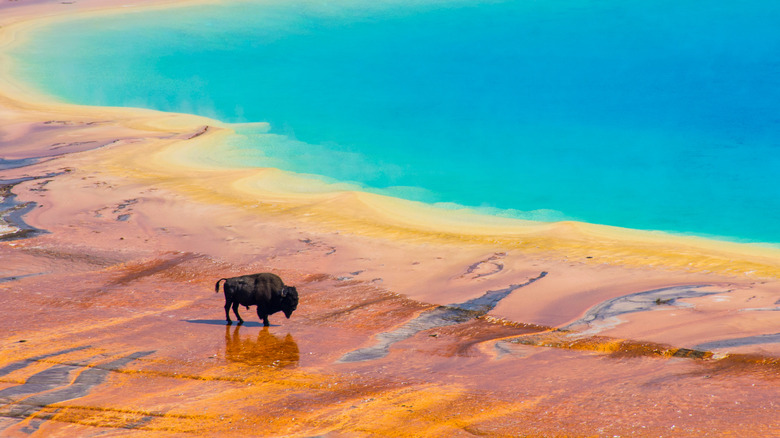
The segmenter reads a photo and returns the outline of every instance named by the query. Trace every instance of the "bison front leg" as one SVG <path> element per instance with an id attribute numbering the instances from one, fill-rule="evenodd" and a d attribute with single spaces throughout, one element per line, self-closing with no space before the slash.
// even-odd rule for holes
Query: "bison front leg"
<path id="1" fill-rule="evenodd" d="M 263 313 L 260 308 L 260 306 L 258 306 L 257 313 L 259 318 L 263 320 L 263 324 L 267 327 L 270 326 L 269 320 L 268 319 L 268 315 Z"/>
<path id="2" fill-rule="evenodd" d="M 232 306 L 232 308 L 233 312 L 238 320 L 238 325 L 244 324 L 243 323 L 244 321 L 243 320 L 240 316 L 238 312 L 239 304 L 238 302 L 234 302 Z"/>

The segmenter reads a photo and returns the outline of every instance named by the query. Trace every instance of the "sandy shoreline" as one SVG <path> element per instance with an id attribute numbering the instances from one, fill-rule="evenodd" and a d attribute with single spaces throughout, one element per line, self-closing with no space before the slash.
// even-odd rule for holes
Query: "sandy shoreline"
<path id="1" fill-rule="evenodd" d="M 443 211 L 423 204 L 352 191 L 332 191 L 305 178 L 273 169 L 226 169 L 208 164 L 230 127 L 206 118 L 132 109 L 79 107 L 48 102 L 0 76 L 0 159 L 0 181 L 27 179 L 10 187 L 18 203 L 31 203 L 23 221 L 47 232 L 30 238 L 0 241 L 0 294 L 4 307 L 0 385 L 0 430 L 9 436 L 63 436 L 171 434 L 346 435 L 569 435 L 699 436 L 704 433 L 767 436 L 778 428 L 776 398 L 779 350 L 780 250 L 577 223 L 536 224 L 483 216 L 467 211 Z M 251 310 L 241 312 L 250 324 L 224 329 L 221 297 L 212 291 L 218 277 L 272 270 L 302 291 L 301 305 L 290 321 L 274 314 L 270 331 L 259 328 Z M 123 8 L 123 2 L 86 0 L 71 4 L 44 1 L 0 3 L 0 46 L 12 41 L 9 25 L 64 13 Z M 33 385 L 51 372 L 62 377 L 43 389 Z M 0 232 L 8 236 L 15 224 L 2 213 Z M 133 3 L 137 7 L 160 6 L 152 0 Z"/>

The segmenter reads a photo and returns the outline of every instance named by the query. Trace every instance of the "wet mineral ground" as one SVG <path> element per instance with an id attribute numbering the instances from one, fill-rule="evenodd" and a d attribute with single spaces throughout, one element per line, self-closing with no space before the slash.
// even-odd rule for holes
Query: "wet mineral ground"
<path id="1" fill-rule="evenodd" d="M 417 302 L 358 281 L 292 271 L 280 272 L 289 284 L 296 284 L 301 295 L 299 309 L 288 321 L 280 313 L 271 317 L 272 326 L 265 329 L 253 314 L 244 325 L 227 326 L 222 318 L 222 296 L 213 292 L 214 281 L 235 268 L 200 254 L 121 255 L 56 246 L 56 242 L 28 239 L 0 247 L 0 257 L 24 256 L 31 275 L 6 278 L 0 283 L 2 350 L 0 362 L 0 432 L 4 436 L 473 436 L 772 436 L 778 429 L 778 388 L 780 364 L 773 358 L 742 354 L 714 360 L 708 352 L 599 336 L 571 337 L 566 330 L 492 320 L 484 315 L 502 296 L 517 291 L 494 291 L 468 303 L 437 306 Z"/>

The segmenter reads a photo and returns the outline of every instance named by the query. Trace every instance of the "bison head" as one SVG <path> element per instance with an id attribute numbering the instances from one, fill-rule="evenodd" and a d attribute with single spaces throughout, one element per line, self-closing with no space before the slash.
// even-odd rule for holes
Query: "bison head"
<path id="1" fill-rule="evenodd" d="M 281 304 L 282 310 L 288 320 L 293 312 L 293 311 L 297 309 L 298 301 L 298 293 L 295 287 L 285 285 L 281 293 L 282 300 Z"/>

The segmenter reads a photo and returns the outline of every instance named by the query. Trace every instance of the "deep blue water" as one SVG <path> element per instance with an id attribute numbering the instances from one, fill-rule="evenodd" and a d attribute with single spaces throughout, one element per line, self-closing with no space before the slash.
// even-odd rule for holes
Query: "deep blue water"
<path id="1" fill-rule="evenodd" d="M 671 0 L 430 1 L 330 2 L 309 1 L 243 2 L 62 22 L 34 32 L 29 42 L 15 49 L 16 73 L 47 92 L 71 102 L 96 105 L 135 106 L 205 115 L 227 122 L 269 122 L 270 134 L 242 126 L 230 144 L 237 164 L 275 167 L 359 184 L 364 189 L 427 202 L 451 203 L 479 208 L 488 213 L 544 220 L 570 219 L 635 228 L 695 234 L 741 241 L 780 243 L 780 15 L 780 1 Z"/>

